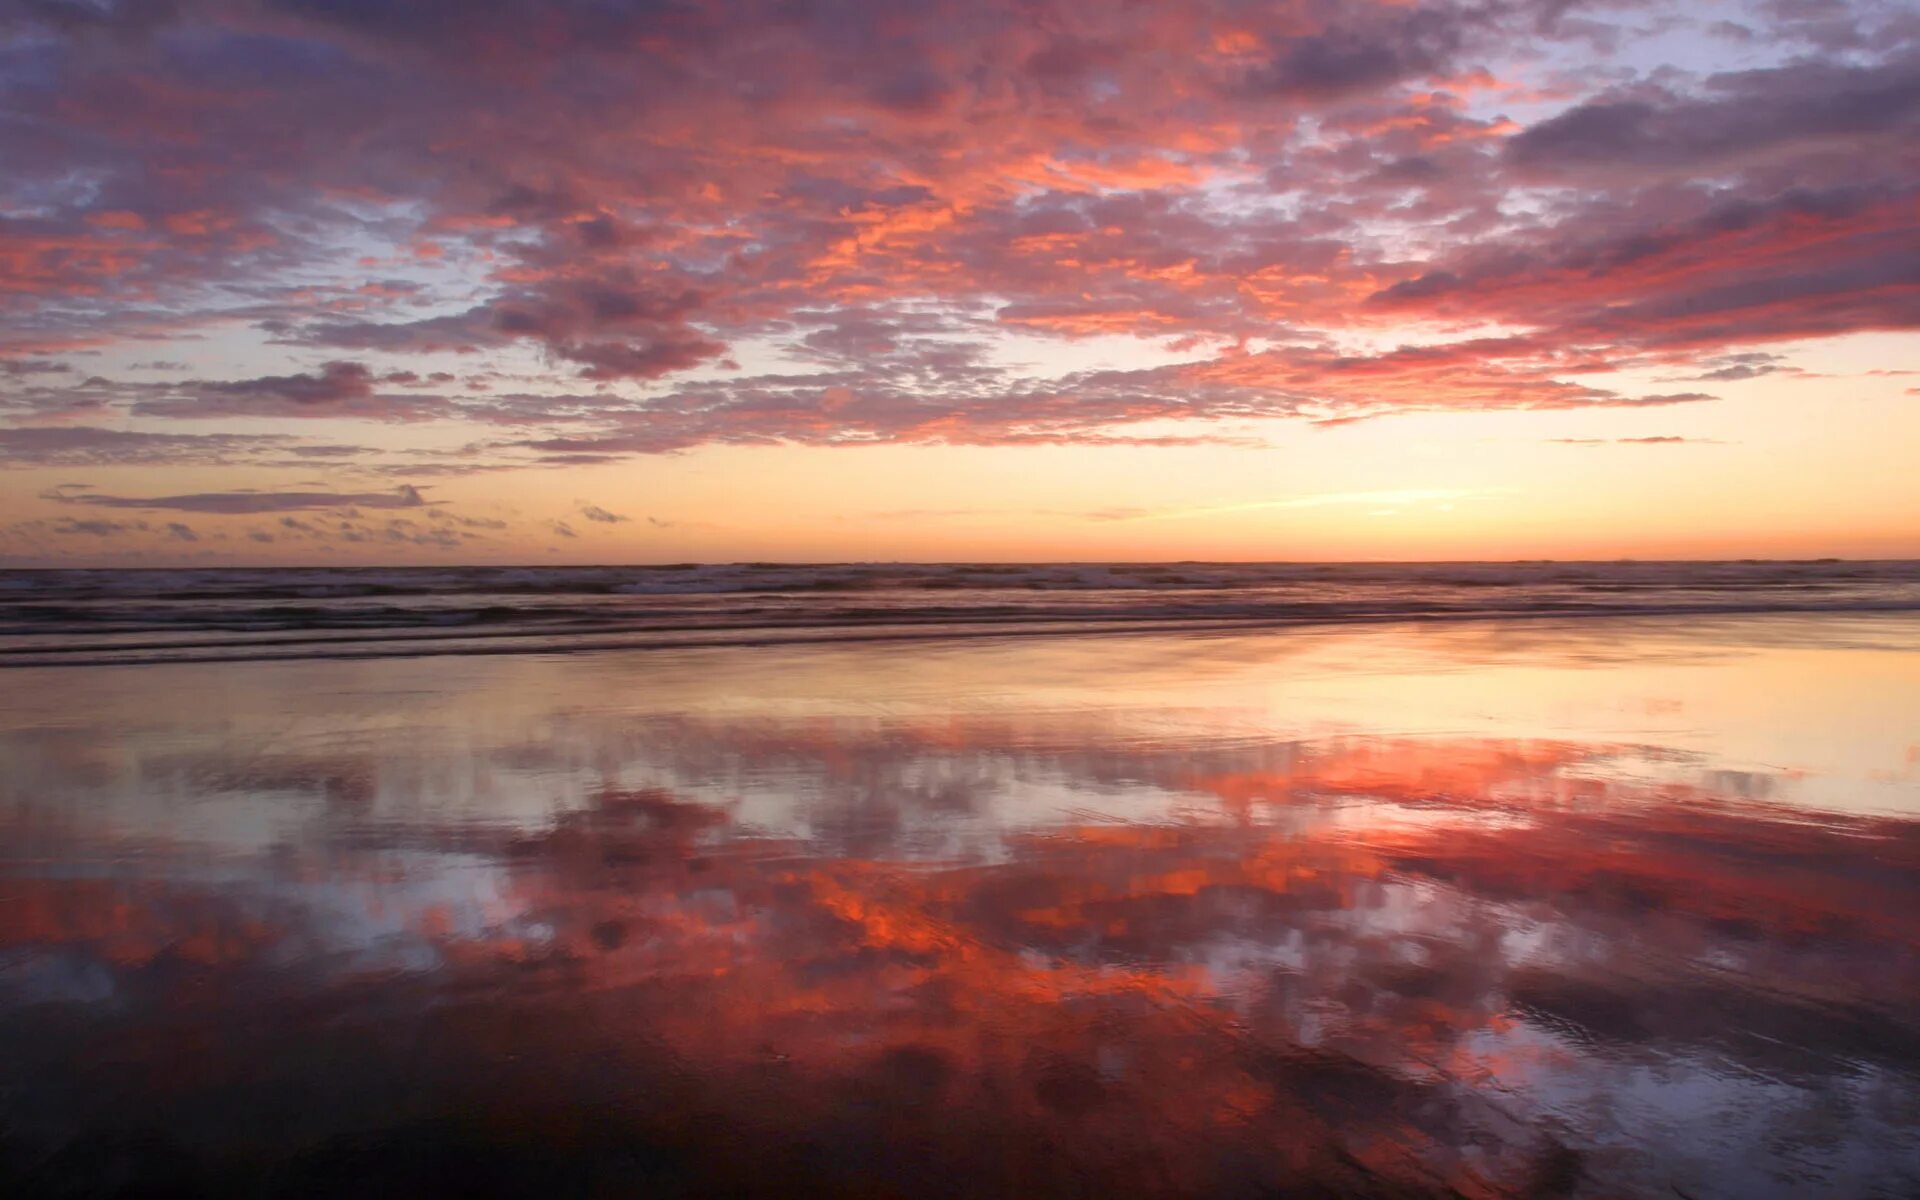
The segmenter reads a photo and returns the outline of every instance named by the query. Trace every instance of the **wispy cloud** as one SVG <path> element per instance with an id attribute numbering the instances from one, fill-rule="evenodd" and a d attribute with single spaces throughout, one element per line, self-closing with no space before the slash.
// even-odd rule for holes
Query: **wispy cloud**
<path id="1" fill-rule="evenodd" d="M 1698 438 L 1670 435 L 1613 438 L 1560 438 L 1546 439 L 1551 443 L 1573 445 L 1665 445 L 1688 444 L 1722 444 L 1719 439 Z"/>
<path id="2" fill-rule="evenodd" d="M 45 498 L 66 504 L 108 508 L 163 510 L 232 515 L 255 514 L 318 509 L 372 508 L 379 509 L 421 508 L 431 504 L 417 487 L 405 484 L 391 491 L 358 493 L 245 491 L 142 497 L 57 489 L 45 494 Z"/>

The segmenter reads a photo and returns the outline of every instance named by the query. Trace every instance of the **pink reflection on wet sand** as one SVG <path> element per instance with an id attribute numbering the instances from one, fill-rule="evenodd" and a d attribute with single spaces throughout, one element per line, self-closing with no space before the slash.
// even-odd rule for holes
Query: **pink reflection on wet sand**
<path id="1" fill-rule="evenodd" d="M 270 738 L 247 692 L 290 682 L 271 668 L 231 686 L 226 707 L 162 703 L 213 678 L 186 668 L 47 674 L 72 714 L 56 726 L 10 725 L 0 935 L 6 1173 L 30 1186 L 109 1194 L 131 1179 L 207 1191 L 336 1192 L 372 1180 L 398 1194 L 448 1180 L 474 1189 L 709 1194 L 1616 1195 L 1898 1194 L 1919 1176 L 1920 827 L 1910 779 L 1872 774 L 1911 745 L 1859 720 L 1846 740 L 1808 737 L 1870 683 L 1873 711 L 1920 680 L 1910 621 L 1870 628 L 1767 623 L 1693 639 L 1535 640 L 1503 660 L 1469 633 L 1007 643 L 1000 653 L 884 650 L 307 667 Z M 1757 763 L 1740 748 L 1771 742 L 1798 761 Z"/>

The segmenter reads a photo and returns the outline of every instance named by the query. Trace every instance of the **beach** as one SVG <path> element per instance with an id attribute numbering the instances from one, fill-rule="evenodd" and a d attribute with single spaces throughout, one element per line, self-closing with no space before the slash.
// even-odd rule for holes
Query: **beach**
<path id="1" fill-rule="evenodd" d="M 1364 614 L 1339 622 L 1208 611 L 1180 627 L 1092 628 L 1062 608 L 1123 605 L 1106 577 L 1095 595 L 1046 590 L 1012 630 L 974 624 L 885 640 L 755 637 L 756 644 L 601 646 L 602 632 L 517 653 L 220 656 L 275 632 L 109 628 L 77 662 L 21 651 L 0 706 L 0 1178 L 13 1194 L 315 1194 L 517 1193 L 708 1195 L 1908 1195 L 1920 1182 L 1920 615 L 1825 582 L 1809 613 L 1637 592 L 1648 613 Z M 112 641 L 200 646 L 101 653 Z"/>
<path id="2" fill-rule="evenodd" d="M 1920 4 L 1913 0 L 1289 0 L 830 0 L 0 0 L 0 1200 L 626 1200 L 1763 1200 L 1920 1199 Z"/>

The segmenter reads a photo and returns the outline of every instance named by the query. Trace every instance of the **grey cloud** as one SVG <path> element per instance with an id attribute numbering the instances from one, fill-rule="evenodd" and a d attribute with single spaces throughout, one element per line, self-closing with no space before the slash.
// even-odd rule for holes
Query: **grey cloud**
<path id="1" fill-rule="evenodd" d="M 72 373 L 73 368 L 67 364 L 51 360 L 43 359 L 0 358 L 0 375 L 17 377 L 31 375 Z"/>
<path id="2" fill-rule="evenodd" d="M 1659 91 L 1588 102 L 1527 128 L 1507 142 L 1507 157 L 1518 167 L 1537 170 L 1682 171 L 1694 174 L 1703 168 L 1813 140 L 1863 139 L 1910 136 L 1920 121 L 1920 60 L 1895 61 L 1871 66 L 1802 62 L 1779 67 L 1714 76 L 1700 95 Z"/>
<path id="3" fill-rule="evenodd" d="M 0 463 L 23 466 L 96 466 L 207 463 L 222 462 L 266 450 L 284 447 L 291 439 L 279 436 L 158 433 L 63 425 L 0 429 Z"/>
<path id="4" fill-rule="evenodd" d="M 266 417 L 349 418 L 378 421 L 419 421 L 452 414 L 455 406 L 438 396 L 381 394 L 375 386 L 385 381 L 360 362 L 332 361 L 313 372 L 228 381 L 191 380 L 183 383 L 137 385 L 141 390 L 130 409 L 135 415 L 191 419 L 249 416 Z"/>
<path id="5" fill-rule="evenodd" d="M 97 507 L 180 511 L 227 515 L 243 515 L 356 506 L 375 509 L 420 508 L 429 503 L 416 487 L 403 485 L 390 492 L 352 493 L 316 492 L 229 492 L 150 497 L 133 497 L 96 493 L 60 494 L 56 498 L 65 503 Z"/>

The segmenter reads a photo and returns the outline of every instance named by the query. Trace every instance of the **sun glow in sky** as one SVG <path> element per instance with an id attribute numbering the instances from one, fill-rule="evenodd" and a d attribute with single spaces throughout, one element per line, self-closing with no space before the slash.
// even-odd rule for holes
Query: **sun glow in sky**
<path id="1" fill-rule="evenodd" d="M 762 0 L 24 0 L 0 11 L 0 564 L 660 562 L 701 559 L 1263 559 L 1920 555 L 1920 12 L 1900 1 L 1332 3 Z"/>

